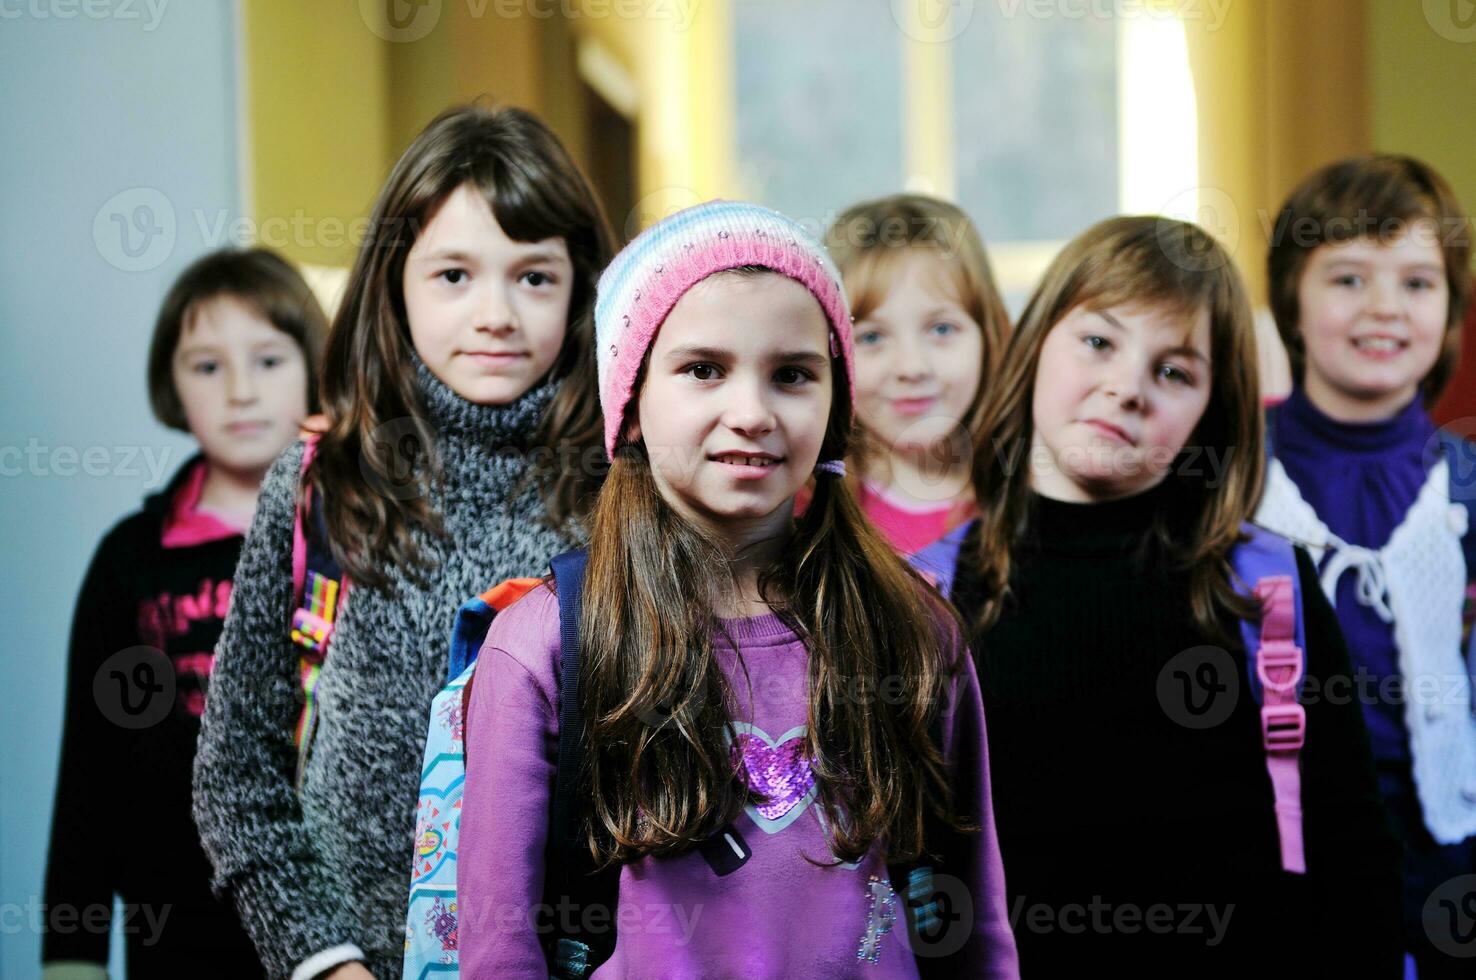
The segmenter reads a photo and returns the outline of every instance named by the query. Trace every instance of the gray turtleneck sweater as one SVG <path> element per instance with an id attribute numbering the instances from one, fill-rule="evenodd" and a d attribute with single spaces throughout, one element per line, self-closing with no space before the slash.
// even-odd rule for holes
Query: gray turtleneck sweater
<path id="1" fill-rule="evenodd" d="M 419 586 L 397 569 L 387 569 L 397 588 L 392 592 L 355 584 L 349 590 L 318 685 L 319 715 L 300 796 L 293 786 L 297 756 L 292 734 L 300 709 L 297 649 L 287 637 L 292 603 L 291 547 L 302 447 L 294 444 L 276 461 L 262 484 L 257 511 L 241 555 L 229 612 L 216 653 L 194 771 L 194 814 L 219 889 L 231 892 L 269 975 L 287 977 L 313 957 L 313 966 L 354 958 L 354 946 L 376 977 L 399 976 L 420 766 L 431 700 L 446 680 L 449 634 L 459 603 L 504 578 L 544 574 L 549 558 L 578 542 L 545 526 L 539 492 L 530 485 L 513 496 L 529 465 L 524 448 L 558 384 L 546 383 L 506 406 L 478 406 L 459 397 L 419 364 L 419 384 L 444 474 L 429 499 L 449 534 L 444 540 L 416 530 L 415 539 L 433 563 L 427 586 Z"/>

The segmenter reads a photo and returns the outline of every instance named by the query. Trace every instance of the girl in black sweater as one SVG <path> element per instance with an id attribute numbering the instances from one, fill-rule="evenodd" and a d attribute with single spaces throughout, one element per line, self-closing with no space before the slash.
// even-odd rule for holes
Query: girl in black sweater
<path id="1" fill-rule="evenodd" d="M 977 629 L 974 645 L 988 717 L 998 826 L 1023 976 L 1070 977 L 1132 970 L 1136 976 L 1399 976 L 1398 849 L 1384 821 L 1344 642 L 1305 553 L 1295 555 L 1304 635 L 1306 736 L 1300 759 L 1305 873 L 1284 870 L 1258 703 L 1249 688 L 1239 620 L 1260 618 L 1256 604 L 1236 589 L 1229 560 L 1261 491 L 1263 449 L 1252 320 L 1245 292 L 1225 252 L 1193 225 L 1152 217 L 1111 219 L 1091 229 L 1062 251 L 1026 310 L 986 409 L 992 440 L 974 464 L 981 516 L 963 546 L 953 599 Z"/>
<path id="2" fill-rule="evenodd" d="M 155 326 L 147 367 L 151 401 L 160 422 L 194 435 L 203 451 L 184 465 L 169 485 L 104 537 L 84 579 L 71 632 L 65 726 L 47 870 L 43 961 L 47 980 L 104 978 L 115 893 L 123 897 L 127 970 L 132 977 L 190 976 L 261 977 L 262 969 L 233 909 L 211 896 L 209 867 L 191 816 L 191 777 L 208 676 L 231 595 L 234 572 L 262 478 L 277 455 L 292 441 L 315 398 L 314 368 L 327 323 L 310 289 L 288 263 L 266 250 L 212 252 L 184 271 L 165 300 Z"/>

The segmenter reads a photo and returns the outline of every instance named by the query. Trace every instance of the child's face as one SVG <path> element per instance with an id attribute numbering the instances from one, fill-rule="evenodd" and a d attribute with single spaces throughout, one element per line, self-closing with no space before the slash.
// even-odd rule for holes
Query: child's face
<path id="1" fill-rule="evenodd" d="M 468 183 L 453 191 L 421 233 L 408 254 L 403 275 L 403 289 L 411 339 L 417 353 L 437 378 L 466 400 L 483 405 L 506 404 L 519 398 L 544 376 L 556 360 L 564 340 L 573 285 L 573 267 L 564 239 L 557 237 L 531 243 L 515 241 L 505 234 L 482 196 Z"/>
<path id="2" fill-rule="evenodd" d="M 1367 238 L 1320 246 L 1309 255 L 1299 286 L 1300 329 L 1305 348 L 1304 387 L 1312 401 L 1329 414 L 1352 421 L 1390 417 L 1410 402 L 1440 355 L 1448 312 L 1449 296 L 1443 256 L 1435 235 L 1403 235 L 1384 244 Z"/>
<path id="3" fill-rule="evenodd" d="M 895 280 L 889 285 L 884 301 L 855 326 L 857 413 L 862 425 L 896 452 L 914 452 L 930 448 L 953 434 L 964 418 L 981 384 L 983 329 L 962 309 L 943 262 L 936 256 L 916 251 L 900 259 Z"/>
<path id="4" fill-rule="evenodd" d="M 299 345 L 255 310 L 234 297 L 222 296 L 201 304 L 187 320 L 173 355 L 172 377 L 191 432 L 212 464 L 236 473 L 260 475 L 295 437 L 307 412 L 307 362 Z"/>
<path id="5" fill-rule="evenodd" d="M 776 274 L 749 278 L 721 274 L 699 282 L 682 296 L 662 325 L 653 344 L 638 398 L 636 437 L 644 439 L 657 485 L 666 501 L 684 515 L 735 541 L 770 519 L 789 520 L 791 501 L 817 463 L 833 399 L 828 323 L 817 300 L 802 284 Z"/>
<path id="6" fill-rule="evenodd" d="M 1191 317 L 1152 308 L 1119 305 L 1098 312 L 1078 305 L 1053 327 L 1042 344 L 1034 386 L 1031 487 L 1046 497 L 1075 502 L 1091 502 L 1133 495 L 1161 483 L 1204 413 L 1211 392 L 1210 323 L 1207 309 Z"/>

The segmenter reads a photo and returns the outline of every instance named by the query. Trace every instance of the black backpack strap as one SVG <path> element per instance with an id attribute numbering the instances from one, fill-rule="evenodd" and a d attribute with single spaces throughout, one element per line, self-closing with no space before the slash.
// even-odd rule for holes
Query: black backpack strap
<path id="1" fill-rule="evenodd" d="M 890 865 L 888 869 L 898 910 L 905 919 L 905 934 L 914 955 L 920 977 L 956 976 L 956 962 L 949 956 L 963 944 L 958 942 L 959 930 L 971 931 L 974 923 L 957 921 L 962 914 L 953 908 L 955 896 L 952 889 L 940 886 L 938 875 L 952 875 L 951 880 L 957 880 L 956 871 L 962 867 L 964 838 L 929 809 L 923 816 L 927 852 L 913 862 Z M 928 731 L 935 745 L 942 747 L 942 714 L 940 710 L 934 716 Z"/>
<path id="2" fill-rule="evenodd" d="M 1459 435 L 1444 428 L 1436 430 L 1442 454 L 1449 466 L 1449 495 L 1452 502 L 1465 508 L 1469 516 L 1467 533 L 1462 539 L 1462 549 L 1467 561 L 1468 577 L 1471 569 L 1476 568 L 1476 446 Z"/>
<path id="3" fill-rule="evenodd" d="M 583 549 L 558 555 L 551 563 L 557 588 L 560 613 L 560 662 L 559 739 L 554 795 L 551 802 L 543 900 L 547 917 L 543 921 L 550 976 L 564 980 L 584 980 L 613 953 L 620 867 L 597 869 L 583 839 L 581 809 L 585 742 L 580 700 L 581 653 L 579 639 L 583 581 L 588 557 Z"/>

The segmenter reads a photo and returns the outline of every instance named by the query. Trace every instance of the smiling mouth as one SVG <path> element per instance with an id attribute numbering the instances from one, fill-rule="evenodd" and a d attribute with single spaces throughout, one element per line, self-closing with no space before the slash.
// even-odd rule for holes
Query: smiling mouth
<path id="1" fill-rule="evenodd" d="M 764 455 L 755 455 L 740 453 L 722 453 L 709 457 L 711 461 L 738 466 L 767 467 L 775 466 L 783 462 L 783 458 Z"/>
<path id="2" fill-rule="evenodd" d="M 1409 346 L 1407 342 L 1395 338 L 1375 336 L 1371 337 L 1354 338 L 1353 346 L 1360 351 L 1379 354 L 1389 354 L 1398 352 Z"/>

